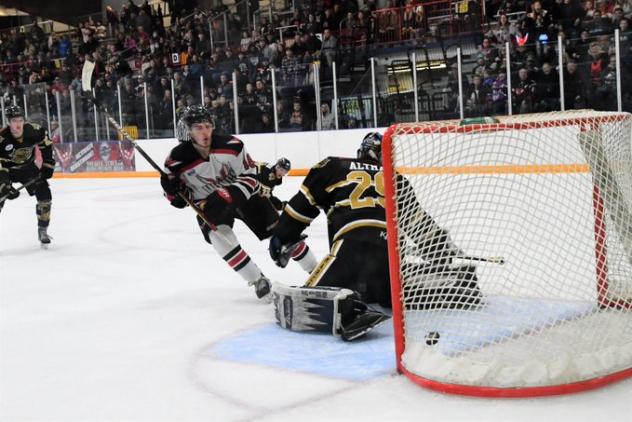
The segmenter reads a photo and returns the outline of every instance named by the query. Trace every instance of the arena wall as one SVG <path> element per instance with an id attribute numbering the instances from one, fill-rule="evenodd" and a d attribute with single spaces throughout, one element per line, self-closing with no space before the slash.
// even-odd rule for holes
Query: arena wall
<path id="1" fill-rule="evenodd" d="M 247 149 L 254 160 L 258 161 L 273 162 L 279 157 L 286 157 L 292 162 L 293 174 L 300 174 L 305 172 L 313 165 L 327 156 L 355 156 L 357 150 L 362 139 L 371 129 L 355 129 L 351 130 L 300 132 L 255 134 L 245 134 L 237 136 L 245 143 Z M 138 143 L 157 163 L 162 164 L 170 149 L 178 143 L 174 138 L 168 139 L 139 140 Z M 145 172 L 153 170 L 149 164 L 137 153 L 136 158 L 136 172 Z M 376 130 L 383 132 L 384 128 Z"/>

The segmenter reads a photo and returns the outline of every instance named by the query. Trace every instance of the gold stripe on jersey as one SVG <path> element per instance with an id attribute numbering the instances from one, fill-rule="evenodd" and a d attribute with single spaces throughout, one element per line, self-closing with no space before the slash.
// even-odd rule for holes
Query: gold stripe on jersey
<path id="1" fill-rule="evenodd" d="M 52 145 L 52 142 L 46 133 L 44 137 L 40 142 L 39 144 L 44 146 L 45 147 Z"/>
<path id="2" fill-rule="evenodd" d="M 284 212 L 294 219 L 304 224 L 310 225 L 309 224 L 315 219 L 304 215 L 298 212 L 294 209 L 288 204 L 284 207 Z"/>
<path id="3" fill-rule="evenodd" d="M 365 227 L 369 227 L 382 229 L 386 229 L 386 225 L 385 221 L 383 221 L 372 219 L 361 219 L 349 223 L 343 226 L 337 231 L 333 237 L 333 241 L 335 241 L 341 236 L 348 232 L 358 228 Z"/>
<path id="4" fill-rule="evenodd" d="M 340 249 L 342 245 L 344 240 L 340 240 L 333 243 L 329 253 L 318 265 L 311 273 L 305 284 L 306 287 L 313 287 L 318 285 L 323 276 L 335 261 L 337 254 Z"/>
<path id="5" fill-rule="evenodd" d="M 318 205 L 312 195 L 308 187 L 303 184 L 302 184 L 299 189 L 301 193 L 305 196 L 308 201 L 312 206 L 317 207 Z"/>
<path id="6" fill-rule="evenodd" d="M 350 179 L 347 179 L 340 181 L 326 187 L 325 190 L 327 193 L 331 193 L 335 189 L 349 185 L 356 184 L 358 183 L 358 181 L 353 179 L 349 180 Z"/>

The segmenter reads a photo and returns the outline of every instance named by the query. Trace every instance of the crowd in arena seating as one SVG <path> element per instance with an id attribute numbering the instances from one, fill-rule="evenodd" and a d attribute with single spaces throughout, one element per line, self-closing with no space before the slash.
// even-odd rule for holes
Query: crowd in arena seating
<path id="1" fill-rule="evenodd" d="M 602 110 L 617 110 L 614 28 L 620 29 L 622 81 L 632 75 L 632 31 L 629 26 L 632 15 L 632 2 L 625 0 L 601 0 L 595 3 L 591 0 L 582 3 L 571 0 L 535 0 L 527 4 L 528 9 L 514 22 L 510 21 L 507 14 L 515 10 L 515 2 L 504 2 L 498 9 L 498 21 L 484 32 L 472 74 L 462 80 L 466 85 L 466 113 L 471 116 L 494 114 L 506 114 L 508 110 L 505 47 L 506 42 L 510 44 L 510 58 L 512 73 L 516 76 L 511 85 L 513 113 L 527 113 L 560 110 L 560 81 L 559 77 L 558 36 L 562 36 L 563 48 L 562 53 L 565 109 L 591 108 Z M 624 109 L 630 110 L 632 99 L 624 92 Z M 450 78 L 453 85 L 459 82 L 454 71 Z"/>
<path id="2" fill-rule="evenodd" d="M 80 72 L 83 61 L 89 59 L 96 62 L 95 95 L 115 111 L 120 100 L 124 123 L 144 126 L 146 93 L 152 130 L 170 133 L 173 129 L 173 99 L 177 113 L 185 106 L 202 102 L 213 110 L 219 130 L 234 132 L 234 97 L 238 102 L 241 132 L 274 132 L 274 112 L 271 68 L 275 71 L 278 94 L 276 112 L 280 130 L 314 130 L 318 111 L 325 128 L 333 128 L 332 105 L 325 102 L 319 111 L 307 105 L 313 104 L 314 90 L 310 64 L 318 60 L 322 75 L 330 77 L 334 61 L 339 74 L 349 73 L 355 64 L 367 62 L 370 54 L 369 46 L 412 40 L 429 41 L 435 33 L 446 29 L 428 20 L 428 10 L 420 0 L 371 0 L 360 6 L 357 0 L 332 0 L 305 2 L 286 16 L 257 14 L 258 1 L 242 0 L 233 11 L 223 8 L 204 12 L 197 9 L 194 0 L 169 0 L 170 25 L 166 26 L 163 8 L 130 0 L 119 10 L 108 9 L 104 20 L 90 17 L 79 23 L 76 30 L 61 34 L 45 33 L 37 24 L 22 32 L 16 28 L 0 33 L 1 93 L 9 100 L 22 97 L 27 87 L 42 83 L 53 99 L 59 93 L 62 112 L 70 113 L 69 91 L 78 94 L 81 90 Z M 558 34 L 564 39 L 564 101 L 567 109 L 588 107 L 607 110 L 616 109 L 616 89 L 613 29 L 620 28 L 623 75 L 629 76 L 632 64 L 631 0 L 533 0 L 492 0 L 487 2 L 486 19 L 480 19 L 480 2 L 470 1 L 461 16 L 461 22 L 469 22 L 467 29 L 479 29 L 480 45 L 471 65 L 462 76 L 465 113 L 470 116 L 504 114 L 508 112 L 505 43 L 509 43 L 512 78 L 512 108 L 514 113 L 558 110 L 560 105 L 557 46 Z M 458 73 L 454 64 L 449 70 L 445 92 L 447 108 L 455 111 L 458 106 Z M 49 100 L 52 115 L 57 115 L 57 102 Z M 88 115 L 90 110 L 86 104 L 81 111 Z M 630 100 L 627 94 L 624 100 L 628 109 Z"/>

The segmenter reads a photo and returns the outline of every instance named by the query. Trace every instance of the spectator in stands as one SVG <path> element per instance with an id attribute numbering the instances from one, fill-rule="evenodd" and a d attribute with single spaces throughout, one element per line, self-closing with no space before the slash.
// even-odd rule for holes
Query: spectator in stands
<path id="1" fill-rule="evenodd" d="M 482 79 L 479 75 L 475 75 L 472 80 L 471 88 L 466 97 L 465 111 L 468 116 L 472 117 L 488 115 L 489 113 L 488 101 L 490 92 L 488 88 L 482 83 Z"/>
<path id="2" fill-rule="evenodd" d="M 289 129 L 294 130 L 302 131 L 311 129 L 310 124 L 306 115 L 299 100 L 294 100 L 292 111 L 289 120 Z"/>
<path id="3" fill-rule="evenodd" d="M 66 58 L 71 52 L 72 48 L 72 44 L 68 36 L 69 35 L 64 35 L 59 43 L 58 47 L 59 57 L 62 58 Z"/>
<path id="4" fill-rule="evenodd" d="M 591 20 L 586 22 L 584 27 L 589 33 L 593 38 L 600 35 L 611 34 L 613 30 L 612 20 L 607 17 L 602 17 L 601 12 L 602 11 L 596 10 L 593 12 L 593 16 Z"/>
<path id="5" fill-rule="evenodd" d="M 271 118 L 271 116 L 267 113 L 262 113 L 261 116 L 260 120 L 257 125 L 256 128 L 255 132 L 258 133 L 267 133 L 274 132 L 275 130 L 274 123 Z"/>
<path id="6" fill-rule="evenodd" d="M 413 4 L 410 3 L 406 5 L 402 18 L 402 24 L 401 33 L 402 39 L 407 39 L 416 37 L 415 20 L 415 16 Z"/>
<path id="7" fill-rule="evenodd" d="M 232 122 L 232 104 L 228 100 L 226 96 L 222 94 L 219 98 L 214 104 L 213 111 L 216 116 L 216 129 L 223 133 L 228 134 L 233 133 Z"/>
<path id="8" fill-rule="evenodd" d="M 524 114 L 533 112 L 534 108 L 534 103 L 536 100 L 536 84 L 529 75 L 528 69 L 524 67 L 519 69 L 518 76 L 519 78 L 512 90 L 513 109 L 514 113 Z"/>
<path id="9" fill-rule="evenodd" d="M 283 80 L 288 86 L 292 87 L 301 86 L 302 82 L 299 77 L 300 71 L 300 59 L 294 55 L 294 51 L 290 48 L 285 50 L 285 56 L 282 61 L 281 68 L 283 76 Z"/>
<path id="10" fill-rule="evenodd" d="M 596 90 L 596 99 L 595 104 L 597 109 L 602 110 L 613 111 L 617 111 L 617 98 L 616 75 L 615 58 L 611 58 L 606 68 L 601 74 L 600 83 Z"/>
<path id="11" fill-rule="evenodd" d="M 499 45 L 503 45 L 508 42 L 513 43 L 516 32 L 515 24 L 510 22 L 506 14 L 501 14 L 498 19 L 498 23 L 496 28 L 492 30 L 490 36 L 494 37 L 496 41 Z"/>
<path id="12" fill-rule="evenodd" d="M 428 23 L 426 17 L 424 6 L 421 4 L 417 4 L 415 7 L 415 14 L 414 23 L 415 33 L 415 37 L 420 37 L 427 31 L 428 27 Z"/>
<path id="13" fill-rule="evenodd" d="M 580 109 L 586 107 L 586 79 L 579 70 L 577 63 L 573 61 L 569 61 L 566 66 L 564 76 L 565 109 Z"/>
<path id="14" fill-rule="evenodd" d="M 396 29 L 399 22 L 399 18 L 397 12 L 393 8 L 392 0 L 388 0 L 387 10 L 383 10 L 378 16 L 378 24 L 379 42 L 391 42 L 396 40 L 395 35 Z"/>
<path id="15" fill-rule="evenodd" d="M 60 130 L 58 121 L 55 119 L 51 119 L 50 124 L 51 132 L 50 136 L 50 140 L 55 144 L 57 144 L 61 143 L 61 130 Z"/>
<path id="16" fill-rule="evenodd" d="M 524 17 L 524 27 L 532 40 L 537 40 L 541 34 L 547 33 L 552 23 L 552 17 L 549 11 L 543 8 L 541 0 L 535 0 L 531 5 L 531 11 Z"/>
<path id="17" fill-rule="evenodd" d="M 494 115 L 500 115 L 507 114 L 507 99 L 508 93 L 507 89 L 506 70 L 502 67 L 500 71 L 496 76 L 492 83 L 491 88 L 491 113 Z"/>
<path id="18" fill-rule="evenodd" d="M 559 83 L 559 74 L 555 72 L 553 66 L 546 61 L 542 66 L 541 70 L 537 76 L 537 85 L 536 99 L 537 97 L 536 111 L 543 112 L 554 111 L 560 109 L 560 104 L 559 100 L 560 96 Z"/>
<path id="19" fill-rule="evenodd" d="M 332 31 L 328 28 L 326 28 L 323 33 L 323 39 L 321 49 L 321 55 L 325 64 L 330 68 L 336 59 L 336 54 L 338 41 L 336 37 L 332 33 Z"/>
<path id="20" fill-rule="evenodd" d="M 160 100 L 157 107 L 157 114 L 158 118 L 154 120 L 155 122 L 156 129 L 166 130 L 167 129 L 173 129 L 173 117 L 172 94 L 170 89 L 165 89 Z"/>
<path id="21" fill-rule="evenodd" d="M 333 114 L 330 110 L 329 104 L 325 103 L 321 103 L 321 120 L 322 130 L 335 130 L 335 118 Z"/>
<path id="22" fill-rule="evenodd" d="M 291 113 L 287 106 L 286 101 L 282 99 L 278 99 L 276 106 L 276 113 L 277 117 L 278 125 L 280 129 L 285 130 L 289 129 Z"/>

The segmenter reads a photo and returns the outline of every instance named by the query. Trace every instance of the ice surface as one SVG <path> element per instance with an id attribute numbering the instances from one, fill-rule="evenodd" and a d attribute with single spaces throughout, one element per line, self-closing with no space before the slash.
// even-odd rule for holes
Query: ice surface
<path id="1" fill-rule="evenodd" d="M 353 420 L 576 421 L 632 421 L 632 380 L 580 395 L 541 399 L 495 400 L 446 396 L 419 388 L 387 367 L 361 378 L 345 377 L 343 373 L 314 372 L 312 368 L 331 367 L 351 358 L 357 364 L 358 358 L 340 356 L 344 342 L 337 349 L 331 338 L 290 333 L 303 364 L 286 367 L 260 359 L 236 359 L 268 348 L 267 360 L 279 351 L 278 338 L 274 334 L 272 307 L 259 303 L 251 290 L 236 276 L 201 237 L 192 211 L 171 208 L 162 197 L 157 179 L 52 180 L 54 200 L 50 233 L 54 239 L 49 251 L 38 248 L 34 200 L 25 195 L 7 203 L 0 216 L 0 421 L 238 421 L 242 420 L 289 421 Z M 238 222 L 236 232 L 246 250 L 272 280 L 298 285 L 306 276 L 293 262 L 286 270 L 277 269 L 268 257 L 267 249 Z M 325 220 L 321 216 L 308 231 L 310 244 L 319 258 L 327 252 Z M 384 334 L 378 333 L 367 345 L 366 365 L 384 364 L 388 348 L 383 346 Z M 300 178 L 290 178 L 276 191 L 286 200 L 298 189 Z M 226 346 L 239 343 L 240 350 L 226 351 Z M 309 367 L 310 350 L 315 364 Z"/>

